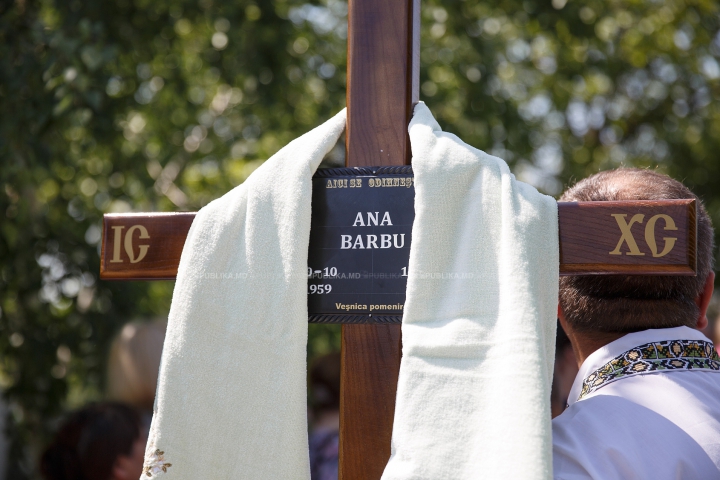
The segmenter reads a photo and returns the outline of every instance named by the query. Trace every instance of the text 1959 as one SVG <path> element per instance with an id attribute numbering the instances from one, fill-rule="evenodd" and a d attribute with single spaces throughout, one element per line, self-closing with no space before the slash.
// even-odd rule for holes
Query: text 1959
<path id="1" fill-rule="evenodd" d="M 330 293 L 332 289 L 332 285 L 328 284 L 321 284 L 317 285 L 311 284 L 308 288 L 308 293 L 311 294 L 325 294 Z"/>

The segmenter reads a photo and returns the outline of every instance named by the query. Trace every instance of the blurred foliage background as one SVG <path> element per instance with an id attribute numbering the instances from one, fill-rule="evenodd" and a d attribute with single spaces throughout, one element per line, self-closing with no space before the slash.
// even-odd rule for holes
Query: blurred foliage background
<path id="1" fill-rule="evenodd" d="M 119 0 L 110 2 L 19 0 L 0 2 L 0 382 L 8 407 L 8 434 L 12 442 L 8 478 L 35 478 L 37 455 L 60 412 L 102 396 L 108 342 L 124 322 L 167 316 L 173 283 L 98 282 L 100 219 L 107 212 L 195 210 L 242 182 L 264 160 L 290 140 L 327 119 L 345 105 L 347 3 L 340 0 L 301 1 Z M 720 225 L 720 18 L 717 4 L 709 0 L 501 0 L 496 2 L 423 0 L 421 93 L 443 127 L 471 144 L 506 159 L 518 177 L 555 196 L 569 183 L 602 169 L 628 165 L 657 168 L 686 183 L 704 199 L 716 225 Z M 317 326 L 311 328 L 310 357 L 338 347 L 338 328 Z M 341 145 L 333 154 L 342 160 Z"/>

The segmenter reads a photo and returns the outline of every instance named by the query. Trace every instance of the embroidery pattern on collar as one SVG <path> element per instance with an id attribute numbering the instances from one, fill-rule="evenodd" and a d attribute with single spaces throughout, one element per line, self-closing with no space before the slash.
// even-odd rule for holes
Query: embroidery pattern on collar
<path id="1" fill-rule="evenodd" d="M 720 371 L 720 357 L 711 342 L 699 340 L 669 340 L 671 341 L 652 342 L 633 348 L 614 358 L 584 378 L 578 401 L 602 387 L 619 379 L 635 375 L 667 370 L 701 370 Z"/>

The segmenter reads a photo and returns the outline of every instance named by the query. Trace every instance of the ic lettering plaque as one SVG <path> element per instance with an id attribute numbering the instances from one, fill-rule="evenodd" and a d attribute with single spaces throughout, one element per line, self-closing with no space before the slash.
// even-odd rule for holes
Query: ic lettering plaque
<path id="1" fill-rule="evenodd" d="M 374 167 L 327 169 L 318 170 L 313 179 L 312 214 L 308 263 L 308 309 L 311 323 L 400 323 L 404 306 L 414 209 L 414 180 L 410 166 L 399 167 Z"/>

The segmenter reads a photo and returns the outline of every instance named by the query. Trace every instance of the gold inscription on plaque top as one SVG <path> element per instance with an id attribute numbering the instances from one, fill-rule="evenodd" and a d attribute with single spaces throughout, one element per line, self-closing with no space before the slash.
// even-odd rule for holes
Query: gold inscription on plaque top
<path id="1" fill-rule="evenodd" d="M 610 255 L 620 255 L 643 256 L 646 254 L 641 252 L 631 230 L 632 226 L 636 223 L 643 224 L 645 214 L 636 214 L 632 216 L 629 222 L 626 220 L 627 214 L 611 214 L 615 219 L 621 232 L 621 236 L 615 249 L 609 252 Z M 678 237 L 663 237 L 664 243 L 662 251 L 658 251 L 655 233 L 656 222 L 661 219 L 665 222 L 663 230 L 668 231 L 677 231 L 678 229 L 672 217 L 666 214 L 656 214 L 650 218 L 645 227 L 645 232 L 644 239 L 653 256 L 657 258 L 662 257 L 670 253 L 673 249 Z M 622 252 L 621 247 L 626 244 L 628 251 Z"/>
<path id="2" fill-rule="evenodd" d="M 365 179 L 369 187 L 402 187 L 409 188 L 413 186 L 413 177 L 377 178 L 372 178 Z M 325 186 L 327 189 L 340 188 L 359 188 L 363 186 L 363 180 L 362 176 L 357 178 L 331 179 L 326 180 Z"/>
<path id="3" fill-rule="evenodd" d="M 123 246 L 130 263 L 137 263 L 143 260 L 147 254 L 149 248 L 148 244 L 137 245 L 139 250 L 136 256 L 133 241 L 133 235 L 137 230 L 139 233 L 139 239 L 150 240 L 150 236 L 146 226 L 139 224 L 129 226 L 128 231 L 123 234 L 123 230 L 126 226 L 111 226 L 114 234 L 113 249 L 113 254 L 110 263 L 123 263 L 124 261 L 121 257 L 121 246 Z"/>

